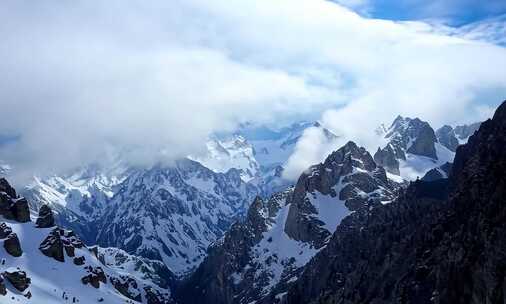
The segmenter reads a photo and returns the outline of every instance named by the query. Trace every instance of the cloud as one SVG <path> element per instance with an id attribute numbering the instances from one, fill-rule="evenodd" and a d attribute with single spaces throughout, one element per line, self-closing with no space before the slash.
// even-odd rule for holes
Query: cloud
<path id="1" fill-rule="evenodd" d="M 0 147 L 0 157 L 22 171 L 52 172 L 107 158 L 111 151 L 121 151 L 131 163 L 147 165 L 157 161 L 177 158 L 202 148 L 204 139 L 212 132 L 233 129 L 239 122 L 252 121 L 262 123 L 279 121 L 332 108 L 323 115 L 323 121 L 345 138 L 355 136 L 355 141 L 367 141 L 366 131 L 398 114 L 417 116 L 439 123 L 475 117 L 482 92 L 489 90 L 503 93 L 506 86 L 506 50 L 495 45 L 453 37 L 424 23 L 399 23 L 364 18 L 337 4 L 324 1 L 188 1 L 87 1 L 28 3 L 17 1 L 5 1 L 0 4 L 1 70 L 7 72 L 0 75 L 0 128 L 4 134 L 19 136 L 19 141 Z"/>
<path id="2" fill-rule="evenodd" d="M 290 180 L 296 180 L 302 172 L 311 166 L 320 162 L 333 151 L 337 149 L 342 141 L 341 139 L 330 138 L 325 135 L 323 128 L 311 127 L 305 130 L 296 144 L 294 153 L 288 159 L 283 172 L 283 178 Z"/>

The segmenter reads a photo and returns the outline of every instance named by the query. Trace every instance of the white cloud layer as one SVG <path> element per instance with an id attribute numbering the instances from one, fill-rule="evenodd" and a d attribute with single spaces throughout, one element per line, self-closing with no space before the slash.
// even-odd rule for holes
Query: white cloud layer
<path id="1" fill-rule="evenodd" d="M 343 140 L 352 138 L 367 145 L 367 131 L 399 114 L 422 117 L 436 123 L 474 120 L 486 107 L 479 98 L 489 90 L 503 94 L 506 87 L 506 49 L 495 45 L 451 37 L 424 23 L 397 23 L 364 18 L 334 3 L 319 0 L 241 1 L 121 1 L 49 1 L 41 2 L 5 1 L 0 4 L 0 57 L 0 89 L 1 133 L 21 135 L 17 144 L 0 147 L 0 157 L 20 170 L 59 171 L 80 164 L 98 160 L 119 149 L 134 163 L 149 164 L 156 161 L 184 156 L 200 148 L 205 137 L 211 132 L 232 129 L 241 121 L 273 122 L 334 107 L 323 115 L 323 122 L 342 135 Z"/>

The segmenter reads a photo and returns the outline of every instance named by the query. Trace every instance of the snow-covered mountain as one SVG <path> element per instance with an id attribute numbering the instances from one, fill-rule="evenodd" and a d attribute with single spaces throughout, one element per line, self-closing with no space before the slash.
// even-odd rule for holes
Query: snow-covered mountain
<path id="1" fill-rule="evenodd" d="M 450 126 L 446 125 L 436 130 L 436 135 L 439 142 L 451 151 L 455 152 L 457 147 L 458 146 L 466 143 L 468 139 L 474 132 L 478 130 L 481 123 L 477 122 L 479 123 L 475 123 L 468 125 L 459 125 L 455 127 Z"/>
<path id="2" fill-rule="evenodd" d="M 42 208 L 35 222 L 35 217 L 30 218 L 30 212 L 26 199 L 18 197 L 15 191 L 4 179 L 0 179 L 0 238 L 3 245 L 0 249 L 0 303 L 6 303 L 10 301 L 17 303 L 93 303 L 97 302 L 112 303 L 171 303 L 169 286 L 155 273 L 156 262 L 136 258 L 123 253 L 120 265 L 109 263 L 112 260 L 118 261 L 118 252 L 113 257 L 110 250 L 94 247 L 88 247 L 71 231 L 55 227 L 52 211 L 47 206 Z"/>
<path id="3" fill-rule="evenodd" d="M 337 136 L 317 122 L 297 122 L 288 127 L 286 127 L 276 131 L 264 128 L 257 129 L 253 128 L 243 128 L 238 131 L 238 133 L 247 138 L 254 148 L 256 161 L 264 168 L 271 168 L 279 165 L 283 166 L 294 151 L 296 145 L 303 133 L 307 128 L 314 127 L 321 128 L 326 136 L 331 140 L 337 138 Z"/>
<path id="4" fill-rule="evenodd" d="M 204 257 L 208 245 L 222 235 L 234 221 L 244 215 L 250 203 L 259 191 L 256 187 L 243 181 L 239 170 L 232 169 L 224 173 L 216 173 L 197 162 L 187 159 L 168 166 L 156 166 L 150 169 L 139 170 L 133 173 L 120 185 L 116 194 L 109 203 L 101 218 L 95 222 L 97 229 L 96 241 L 99 245 L 117 247 L 123 249 L 129 253 L 162 261 L 177 275 L 183 275 L 197 266 Z"/>
<path id="5" fill-rule="evenodd" d="M 190 278 L 184 283 L 178 293 L 179 298 L 185 303 L 272 303 L 277 294 L 283 293 L 291 283 L 295 281 L 303 266 L 318 252 L 323 248 L 341 220 L 354 211 L 363 208 L 372 208 L 391 201 L 394 197 L 399 185 L 387 178 L 385 170 L 375 164 L 371 155 L 363 148 L 359 148 L 352 141 L 330 155 L 323 163 L 311 167 L 306 173 L 302 174 L 294 188 L 275 194 L 268 200 L 257 198 L 250 207 L 246 219 L 233 225 L 230 231 L 210 248 L 209 255 Z"/>
<path id="6" fill-rule="evenodd" d="M 440 166 L 447 162 L 452 162 L 455 153 L 439 142 L 433 129 L 428 123 L 417 118 L 412 119 L 398 116 L 389 128 L 380 128 L 378 133 L 383 142 L 374 155 L 374 160 L 391 174 L 398 175 L 407 180 L 412 180 L 424 176 L 426 172 L 435 167 Z"/>
<path id="7" fill-rule="evenodd" d="M 221 237 L 234 221 L 244 216 L 249 205 L 261 190 L 253 184 L 244 182 L 241 170 L 232 168 L 225 173 L 217 173 L 192 160 L 186 159 L 164 166 L 159 165 L 149 169 L 112 170 L 108 175 L 102 171 L 92 174 L 87 170 L 65 177 L 53 177 L 47 180 L 37 180 L 22 192 L 36 202 L 33 207 L 37 210 L 43 203 L 52 206 L 57 214 L 57 222 L 65 227 L 71 228 L 79 234 L 87 244 L 98 244 L 104 247 L 116 247 L 124 250 L 128 253 L 163 262 L 175 275 L 183 275 L 198 265 L 205 255 L 205 251 L 210 243 Z"/>
<path id="8" fill-rule="evenodd" d="M 241 171 L 241 178 L 246 182 L 258 177 L 260 173 L 260 166 L 255 157 L 255 152 L 253 147 L 243 136 L 237 135 L 233 135 L 220 140 L 216 138 L 211 139 L 206 143 L 207 149 L 207 154 L 199 157 L 189 157 L 216 172 L 224 173 L 233 168 Z"/>

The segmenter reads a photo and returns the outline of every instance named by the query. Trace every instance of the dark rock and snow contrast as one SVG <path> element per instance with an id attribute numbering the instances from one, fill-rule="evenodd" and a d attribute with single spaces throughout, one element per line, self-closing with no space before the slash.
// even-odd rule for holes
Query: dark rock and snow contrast
<path id="1" fill-rule="evenodd" d="M 371 155 L 363 148 L 358 147 L 355 143 L 350 142 L 332 154 L 322 163 L 309 168 L 306 173 L 302 174 L 294 188 L 275 194 L 269 199 L 257 198 L 252 204 L 244 221 L 233 225 L 230 231 L 210 248 L 209 255 L 190 278 L 180 288 L 179 295 L 183 303 L 246 303 L 257 302 L 272 303 L 278 294 L 285 292 L 288 286 L 296 280 L 304 265 L 316 254 L 325 247 L 330 237 L 343 218 L 360 209 L 369 209 L 390 202 L 395 196 L 400 185 L 388 179 L 383 168 L 377 167 Z"/>
<path id="2" fill-rule="evenodd" d="M 460 145 L 466 142 L 469 137 L 475 132 L 481 123 L 453 127 L 446 125 L 435 131 L 428 123 L 417 118 L 412 119 L 406 117 L 398 116 L 394 121 L 389 128 L 381 127 L 377 131 L 383 142 L 374 155 L 374 159 L 378 165 L 382 166 L 391 174 L 400 176 L 404 179 L 411 180 L 422 177 L 431 169 L 453 161 L 456 148 Z"/>
<path id="3" fill-rule="evenodd" d="M 31 303 L 92 303 L 96 302 L 115 303 L 134 303 L 132 301 L 143 303 L 172 303 L 167 281 L 156 276 L 151 263 L 145 263 L 140 259 L 123 253 L 119 263 L 114 264 L 110 261 L 118 260 L 118 254 L 109 253 L 107 249 L 86 246 L 72 231 L 46 224 L 50 223 L 49 216 L 51 211 L 48 206 L 41 208 L 40 217 L 26 220 L 22 217 L 14 217 L 9 214 L 0 214 L 0 237 L 4 245 L 0 250 L 0 302 Z M 0 179 L 2 202 L 22 200 L 4 178 Z"/>
<path id="4" fill-rule="evenodd" d="M 500 235 L 499 219 L 489 217 L 488 208 L 498 215 L 502 214 L 496 202 L 502 194 L 505 109 L 503 104 L 492 120 L 470 126 L 443 127 L 434 132 L 431 126 L 422 120 L 398 117 L 390 128 L 384 128 L 380 135 L 384 144 L 373 156 L 364 148 L 350 141 L 327 156 L 325 161 L 307 168 L 294 183 L 276 183 L 282 179 L 283 162 L 273 161 L 272 179 L 264 174 L 265 166 L 258 161 L 255 147 L 242 135 L 210 141 L 204 158 L 192 157 L 150 168 L 124 167 L 78 169 L 69 175 L 34 180 L 20 195 L 5 179 L 0 179 L 0 236 L 4 253 L 0 262 L 0 295 L 24 303 L 72 302 L 213 304 L 332 303 L 427 303 L 436 299 L 441 303 L 468 302 L 467 299 L 487 299 L 491 304 L 501 297 L 494 290 L 501 278 L 489 275 L 491 269 L 502 269 L 500 257 L 494 248 L 503 248 L 496 238 L 475 234 L 476 228 Z M 472 248 L 490 248 L 482 254 Z M 414 172 L 419 178 L 412 183 Z M 472 207 L 476 203 L 484 208 Z"/>
<path id="5" fill-rule="evenodd" d="M 345 219 L 334 233 L 329 243 L 305 268 L 304 272 L 283 299 L 284 303 L 501 303 L 505 300 L 503 289 L 505 260 L 504 217 L 506 213 L 505 197 L 506 185 L 506 101 L 497 110 L 493 118 L 482 123 L 478 131 L 470 137 L 468 143 L 457 148 L 454 165 L 449 178 L 430 181 L 416 181 L 394 202 L 383 207 L 364 212 L 357 212 Z"/>

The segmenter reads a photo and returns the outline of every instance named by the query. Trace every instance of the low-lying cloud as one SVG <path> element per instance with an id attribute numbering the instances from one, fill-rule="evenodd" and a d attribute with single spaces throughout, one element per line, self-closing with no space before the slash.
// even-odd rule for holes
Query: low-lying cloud
<path id="1" fill-rule="evenodd" d="M 343 139 L 353 137 L 359 142 L 368 142 L 365 132 L 398 114 L 418 116 L 437 123 L 476 119 L 486 106 L 480 97 L 490 91 L 503 93 L 506 87 L 506 50 L 491 44 L 451 37 L 424 23 L 397 23 L 364 18 L 334 3 L 323 1 L 188 1 L 86 1 L 30 3 L 6 0 L 0 4 L 1 63 L 0 90 L 1 133 L 20 137 L 18 141 L 0 147 L 0 157 L 21 172 L 58 172 L 74 166 L 102 160 L 119 151 L 132 163 L 148 165 L 157 161 L 182 157 L 202 148 L 202 142 L 212 132 L 232 129 L 244 121 L 271 123 L 332 108 L 323 115 L 322 121 L 340 134 Z"/>

